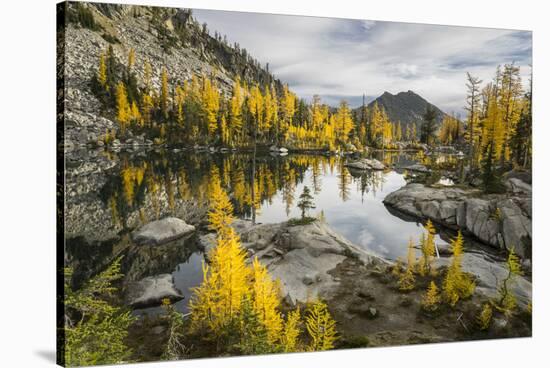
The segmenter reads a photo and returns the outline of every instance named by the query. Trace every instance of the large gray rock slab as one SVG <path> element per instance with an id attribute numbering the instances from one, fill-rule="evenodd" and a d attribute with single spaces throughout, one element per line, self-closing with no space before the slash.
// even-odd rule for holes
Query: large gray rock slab
<path id="1" fill-rule="evenodd" d="M 532 208 L 530 192 L 526 189 L 529 184 L 520 184 L 516 183 L 516 187 L 523 189 L 514 191 L 501 195 L 486 195 L 475 189 L 465 189 L 454 187 L 431 187 L 416 183 L 407 185 L 386 196 L 384 203 L 406 214 L 422 218 L 427 218 L 441 225 L 454 229 L 460 229 L 464 232 L 475 237 L 482 242 L 497 248 L 514 249 L 521 257 L 530 257 L 532 238 L 532 223 L 531 218 Z M 508 179 L 513 182 L 520 179 Z M 528 193 L 521 195 L 516 193 Z"/>
<path id="2" fill-rule="evenodd" d="M 142 245 L 158 245 L 166 243 L 184 236 L 194 231 L 195 227 L 178 218 L 168 217 L 163 219 L 151 222 L 141 227 L 132 233 L 132 238 L 135 243 Z"/>
<path id="3" fill-rule="evenodd" d="M 136 309 L 160 305 L 163 299 L 169 299 L 172 303 L 184 299 L 183 294 L 175 287 L 172 275 L 170 274 L 161 274 L 144 278 L 138 281 L 130 282 L 126 289 L 126 301 L 129 306 Z"/>

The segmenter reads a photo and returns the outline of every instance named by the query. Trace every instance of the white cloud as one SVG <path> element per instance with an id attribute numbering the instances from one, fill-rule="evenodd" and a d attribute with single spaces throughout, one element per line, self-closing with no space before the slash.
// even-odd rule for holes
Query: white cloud
<path id="1" fill-rule="evenodd" d="M 200 21 L 206 21 L 210 28 L 227 35 L 231 41 L 237 41 L 262 63 L 269 62 L 271 71 L 301 96 L 307 98 L 314 94 L 333 96 L 332 101 L 338 100 L 337 96 L 360 96 L 364 93 L 370 96 L 381 95 L 385 90 L 394 93 L 409 90 L 413 90 L 446 111 L 462 112 L 465 92 L 465 72 L 469 71 L 487 82 L 491 79 L 497 65 L 514 61 L 521 66 L 525 81 L 529 72 L 528 66 L 531 62 L 531 33 L 508 30 L 386 22 L 232 12 L 195 10 L 195 14 Z"/>

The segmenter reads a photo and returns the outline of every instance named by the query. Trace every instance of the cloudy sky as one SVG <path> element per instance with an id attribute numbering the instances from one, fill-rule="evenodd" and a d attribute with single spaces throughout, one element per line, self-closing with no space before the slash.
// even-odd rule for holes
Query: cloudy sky
<path id="1" fill-rule="evenodd" d="M 263 64 L 269 62 L 270 70 L 302 97 L 310 99 L 313 94 L 319 94 L 325 102 L 335 105 L 344 97 L 354 106 L 359 106 L 363 92 L 371 100 L 386 91 L 394 94 L 403 91 L 412 90 L 447 112 L 463 113 L 466 70 L 488 82 L 492 79 L 497 65 L 514 62 L 521 66 L 522 75 L 526 85 L 530 71 L 532 43 L 531 32 L 507 30 L 355 20 L 202 10 L 194 10 L 195 17 L 201 22 L 206 22 L 212 34 L 214 30 L 227 35 L 230 42 L 237 42 Z"/>

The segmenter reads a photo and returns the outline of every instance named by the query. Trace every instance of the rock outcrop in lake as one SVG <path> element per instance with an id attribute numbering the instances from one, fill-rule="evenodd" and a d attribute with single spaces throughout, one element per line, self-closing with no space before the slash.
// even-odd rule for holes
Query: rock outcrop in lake
<path id="1" fill-rule="evenodd" d="M 409 184 L 390 194 L 383 200 L 385 204 L 407 214 L 420 218 L 428 218 L 441 225 L 455 229 L 461 229 L 464 233 L 472 235 L 484 243 L 499 248 L 513 248 L 520 256 L 530 258 L 531 252 L 532 234 L 531 215 L 532 217 L 530 185 L 526 183 L 519 184 L 515 182 L 507 185 L 514 185 L 517 190 L 503 195 L 485 195 L 475 189 L 464 189 L 456 187 L 431 187 L 421 184 Z"/>
<path id="2" fill-rule="evenodd" d="M 252 225 L 249 221 L 235 221 L 234 227 L 241 237 L 242 245 L 248 250 L 250 257 L 256 256 L 268 269 L 272 277 L 280 279 L 283 293 L 290 303 L 305 302 L 309 299 L 330 293 L 333 288 L 338 288 L 338 281 L 328 273 L 340 263 L 349 258 L 356 259 L 368 264 L 387 264 L 387 262 L 358 247 L 331 229 L 325 222 L 317 220 L 305 225 L 294 225 L 290 223 L 266 224 Z M 201 243 L 208 249 L 215 245 L 213 233 L 202 237 Z"/>
<path id="3" fill-rule="evenodd" d="M 142 245 L 160 245 L 174 240 L 184 236 L 194 231 L 195 227 L 178 218 L 172 217 L 168 217 L 163 219 L 154 221 L 147 224 L 134 231 L 132 234 L 132 238 L 135 243 Z"/>
<path id="4" fill-rule="evenodd" d="M 359 160 L 351 162 L 345 164 L 345 166 L 352 169 L 361 170 L 384 170 L 386 167 L 383 163 L 375 159 L 372 159 L 364 158 Z"/>

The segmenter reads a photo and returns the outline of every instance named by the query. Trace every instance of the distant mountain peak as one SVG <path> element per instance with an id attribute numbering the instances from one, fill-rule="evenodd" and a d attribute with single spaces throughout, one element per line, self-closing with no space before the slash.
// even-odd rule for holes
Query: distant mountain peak
<path id="1" fill-rule="evenodd" d="M 436 106 L 429 102 L 421 96 L 411 90 L 399 92 L 395 95 L 387 91 L 368 104 L 369 109 L 376 103 L 385 110 L 390 120 L 395 123 L 400 122 L 404 124 L 416 123 L 418 128 L 422 121 L 424 113 L 425 113 L 428 106 L 432 106 L 435 109 L 438 123 L 440 123 L 446 114 Z"/>

